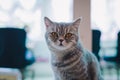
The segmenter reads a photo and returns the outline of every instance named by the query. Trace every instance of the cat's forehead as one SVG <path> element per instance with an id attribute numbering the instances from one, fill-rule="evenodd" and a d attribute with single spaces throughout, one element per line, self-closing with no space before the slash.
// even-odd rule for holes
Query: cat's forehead
<path id="1" fill-rule="evenodd" d="M 71 29 L 73 28 L 71 23 L 53 23 L 55 24 L 51 27 L 51 31 L 60 32 L 70 32 L 74 30 L 75 29 Z"/>
<path id="2" fill-rule="evenodd" d="M 70 24 L 64 23 L 56 23 L 54 26 L 54 27 L 57 31 L 58 29 L 61 30 L 70 29 Z"/>

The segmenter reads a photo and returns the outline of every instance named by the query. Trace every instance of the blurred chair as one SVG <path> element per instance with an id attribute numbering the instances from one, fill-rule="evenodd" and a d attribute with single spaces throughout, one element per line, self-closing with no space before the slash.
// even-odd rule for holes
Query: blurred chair
<path id="1" fill-rule="evenodd" d="M 112 57 L 104 57 L 104 61 L 110 63 L 114 64 L 113 68 L 114 66 L 117 72 L 117 76 L 118 78 L 117 79 L 119 80 L 119 76 L 120 76 L 119 72 L 120 68 L 120 32 L 118 32 L 117 37 L 117 47 L 115 48 L 117 51 L 117 52 L 116 56 Z M 104 50 L 104 52 L 105 52 L 105 51 Z M 108 67 L 109 67 L 109 66 L 108 65 Z"/>
<path id="2" fill-rule="evenodd" d="M 100 48 L 100 42 L 101 32 L 98 30 L 92 30 L 92 51 L 95 55 L 97 58 L 99 62 L 100 60 L 99 52 Z"/>
<path id="3" fill-rule="evenodd" d="M 24 29 L 12 28 L 0 28 L 0 67 L 9 68 L 17 68 L 21 70 L 23 70 L 29 65 L 33 64 L 35 61 L 35 59 L 33 53 L 26 48 L 26 33 Z"/>
<path id="4" fill-rule="evenodd" d="M 117 52 L 116 56 L 112 57 L 104 57 L 104 60 L 107 61 L 113 62 L 120 63 L 120 32 L 118 32 L 117 39 L 117 47 L 116 48 Z"/>

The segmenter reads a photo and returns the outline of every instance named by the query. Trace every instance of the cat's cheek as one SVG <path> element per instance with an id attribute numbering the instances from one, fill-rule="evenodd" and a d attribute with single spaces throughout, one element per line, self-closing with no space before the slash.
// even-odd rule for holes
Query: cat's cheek
<path id="1" fill-rule="evenodd" d="M 69 48 L 71 48 L 73 45 L 74 44 L 70 42 L 67 46 Z"/>
<path id="2" fill-rule="evenodd" d="M 46 40 L 50 42 L 51 42 L 51 38 L 49 36 Z"/>
<path id="3" fill-rule="evenodd" d="M 71 40 L 71 41 L 73 44 L 77 44 L 77 41 L 75 40 Z"/>
<path id="4" fill-rule="evenodd" d="M 57 41 L 52 43 L 54 43 L 54 45 L 58 46 L 59 44 L 58 39 Z"/>
<path id="5" fill-rule="evenodd" d="M 64 45 L 62 46 L 67 46 L 69 44 L 65 41 L 64 40 L 62 44 Z"/>
<path id="6" fill-rule="evenodd" d="M 59 45 L 59 43 L 57 42 L 51 42 L 51 45 L 55 48 L 57 48 Z"/>
<path id="7" fill-rule="evenodd" d="M 53 43 L 51 43 L 50 46 L 51 47 L 56 49 L 56 45 Z"/>

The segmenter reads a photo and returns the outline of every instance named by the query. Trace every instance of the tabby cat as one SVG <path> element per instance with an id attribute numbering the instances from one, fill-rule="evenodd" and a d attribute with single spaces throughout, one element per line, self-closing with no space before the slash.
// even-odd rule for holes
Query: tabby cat
<path id="1" fill-rule="evenodd" d="M 81 44 L 78 33 L 79 35 L 78 29 L 80 24 L 81 18 L 79 18 L 76 20 L 72 22 L 68 23 L 62 22 L 60 23 L 51 21 L 49 18 L 45 17 L 44 20 L 46 28 L 46 32 L 45 36 L 48 47 L 51 53 L 51 60 L 52 68 L 54 72 L 55 78 L 55 80 L 103 80 L 101 76 L 101 72 L 100 69 L 99 64 L 95 56 L 84 48 Z"/>

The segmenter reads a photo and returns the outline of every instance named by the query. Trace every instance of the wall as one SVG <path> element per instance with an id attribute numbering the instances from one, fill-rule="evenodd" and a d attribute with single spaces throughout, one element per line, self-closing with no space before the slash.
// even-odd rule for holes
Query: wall
<path id="1" fill-rule="evenodd" d="M 90 19 L 90 1 L 92 0 L 73 0 L 73 4 L 74 2 L 73 7 L 73 15 L 74 19 L 79 18 L 77 17 L 82 17 L 82 19 L 81 24 L 79 29 L 80 35 L 81 40 L 84 46 L 89 50 L 91 50 L 91 34 Z"/>

